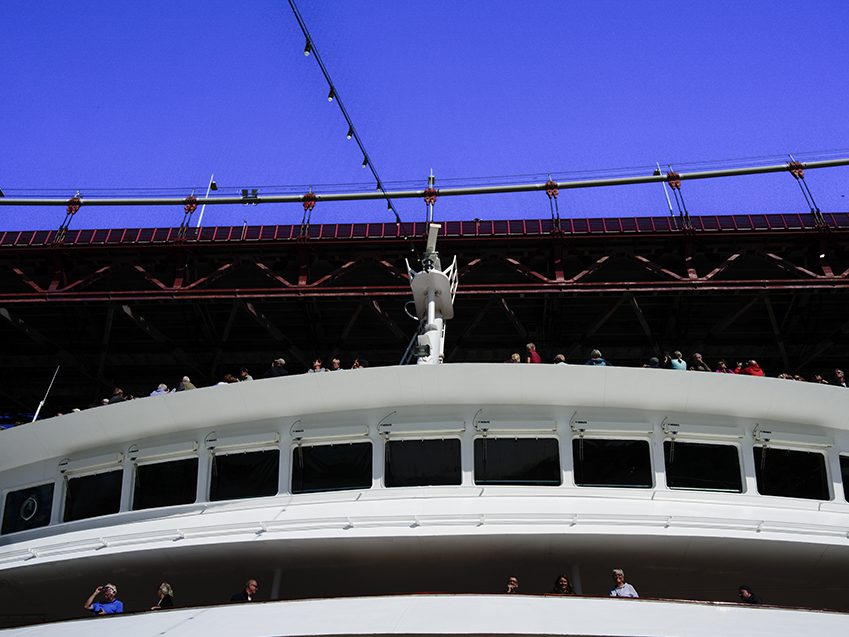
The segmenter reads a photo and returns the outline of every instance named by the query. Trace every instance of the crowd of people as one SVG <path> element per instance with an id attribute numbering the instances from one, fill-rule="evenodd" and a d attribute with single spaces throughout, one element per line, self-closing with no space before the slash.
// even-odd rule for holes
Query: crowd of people
<path id="1" fill-rule="evenodd" d="M 120 614 L 124 612 L 123 602 L 118 599 L 118 587 L 114 584 L 108 583 L 101 586 L 97 586 L 84 604 L 84 609 L 89 611 L 96 615 Z M 170 584 L 162 582 L 157 591 L 158 598 L 155 604 L 151 606 L 149 610 L 160 610 L 174 607 L 174 591 Z M 252 602 L 258 589 L 258 582 L 254 579 L 250 579 L 245 583 L 244 588 L 230 597 L 230 602 Z M 100 598 L 104 601 L 95 601 Z"/>
<path id="2" fill-rule="evenodd" d="M 626 581 L 624 571 L 620 568 L 614 568 L 611 572 L 613 582 L 608 591 L 609 597 L 630 598 L 639 598 L 639 595 L 633 585 Z M 577 595 L 568 578 L 564 573 L 557 576 L 549 595 Z M 754 593 L 750 586 L 744 584 L 738 587 L 738 598 L 742 604 L 761 604 L 760 600 Z M 519 579 L 515 576 L 508 576 L 505 593 L 511 594 L 520 593 Z"/>
<path id="3" fill-rule="evenodd" d="M 642 367 L 649 369 L 667 369 L 681 371 L 709 372 L 760 377 L 767 376 L 764 370 L 755 359 L 740 360 L 730 365 L 727 359 L 719 359 L 712 366 L 697 351 L 686 360 L 681 351 L 675 351 L 649 357 Z M 847 388 L 847 379 L 842 369 L 836 368 L 829 374 L 817 372 L 807 376 L 783 372 L 775 376 L 781 379 L 810 382 Z M 369 366 L 368 361 L 360 357 L 354 358 L 349 367 L 344 367 L 341 359 L 333 356 L 326 367 L 321 358 L 315 358 L 306 373 L 318 373 L 338 371 L 345 369 L 363 369 Z M 172 393 L 198 389 L 188 376 L 184 376 L 171 388 L 165 383 L 160 383 L 147 395 L 151 397 L 162 396 Z M 524 354 L 515 351 L 505 362 L 517 364 L 543 364 L 543 360 L 534 343 L 527 343 Z M 273 360 L 270 365 L 259 377 L 264 378 L 273 378 L 291 375 L 286 366 L 286 361 L 281 357 Z M 103 398 L 93 406 L 106 405 L 132 400 L 141 396 L 125 392 L 121 387 L 115 387 L 110 396 Z M 227 372 L 216 385 L 223 385 L 254 380 L 247 367 L 241 367 L 236 373 Z M 595 366 L 614 366 L 598 349 L 592 349 L 588 358 L 579 360 L 577 364 Z M 556 353 L 551 361 L 555 365 L 576 364 L 575 361 L 568 361 L 564 353 Z M 4 425 L 0 428 L 6 428 L 12 425 Z M 72 411 L 81 411 L 77 407 Z"/>
<path id="4" fill-rule="evenodd" d="M 84 609 L 98 615 L 120 614 L 124 612 L 124 604 L 117 598 L 118 590 L 116 585 L 110 583 L 97 587 L 84 604 Z M 635 587 L 626 581 L 624 571 L 620 568 L 614 568 L 611 573 L 612 583 L 607 592 L 609 597 L 630 598 L 639 598 Z M 230 603 L 241 603 L 254 602 L 259 588 L 258 581 L 251 577 L 245 583 L 243 588 L 229 598 Z M 167 582 L 163 582 L 157 590 L 158 600 L 149 610 L 160 610 L 174 607 L 174 591 Z M 566 596 L 577 595 L 567 575 L 559 573 L 549 594 Z M 742 604 L 761 604 L 760 600 L 748 585 L 739 585 L 738 590 L 738 599 Z M 520 594 L 519 578 L 512 574 L 507 580 L 505 594 Z M 102 596 L 102 601 L 94 601 Z"/>
<path id="5" fill-rule="evenodd" d="M 744 375 L 762 377 L 767 376 L 756 360 L 737 361 L 732 367 L 725 359 L 719 359 L 714 366 L 710 366 L 700 353 L 693 353 L 687 361 L 681 352 L 676 350 L 671 353 L 665 352 L 661 357 L 651 356 L 642 367 L 652 369 L 666 369 L 682 371 L 694 371 Z M 847 382 L 843 370 L 835 367 L 829 380 L 821 373 L 813 373 L 810 378 L 797 374 L 786 372 L 778 374 L 777 378 L 790 380 L 803 381 L 847 387 Z M 543 361 L 534 343 L 527 343 L 524 356 L 515 351 L 505 362 L 516 363 L 541 364 Z M 604 358 L 600 350 L 593 349 L 588 357 L 582 364 L 594 366 L 613 366 L 613 364 Z M 559 353 L 553 357 L 552 364 L 563 365 L 567 364 L 566 355 Z"/>
<path id="6" fill-rule="evenodd" d="M 165 383 L 161 383 L 148 394 L 152 397 L 161 396 L 171 393 L 198 389 L 188 376 L 184 376 L 181 381 L 171 388 Z M 333 357 L 326 368 L 321 358 L 315 358 L 306 373 L 330 372 L 344 369 L 339 358 Z M 224 374 L 221 380 L 215 385 L 223 385 L 254 380 L 254 378 L 246 367 L 241 367 L 236 374 L 228 372 Z M 273 360 L 269 368 L 259 378 L 275 378 L 289 375 L 289 371 L 285 368 L 286 362 L 282 357 Z M 104 398 L 98 404 L 107 405 L 134 399 L 141 396 L 125 393 L 123 389 L 115 387 L 110 397 Z M 368 367 L 368 362 L 365 358 L 356 357 L 348 369 L 362 369 Z"/>

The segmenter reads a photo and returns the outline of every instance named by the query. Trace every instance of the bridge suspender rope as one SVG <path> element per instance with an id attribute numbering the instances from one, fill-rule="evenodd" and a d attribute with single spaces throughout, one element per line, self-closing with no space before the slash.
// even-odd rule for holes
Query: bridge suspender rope
<path id="1" fill-rule="evenodd" d="M 822 227 L 826 227 L 825 221 L 819 208 L 815 202 L 811 191 L 805 180 L 804 173 L 805 166 L 801 163 L 797 161 L 790 155 L 791 162 L 788 165 L 788 169 L 798 184 L 812 215 L 813 215 L 817 226 Z"/>
<path id="2" fill-rule="evenodd" d="M 547 191 L 553 187 L 558 190 L 619 186 L 669 182 L 669 174 L 660 174 L 656 174 L 609 178 L 555 182 L 550 182 L 445 188 L 439 189 L 439 197 L 445 197 Z M 789 163 L 780 164 L 711 170 L 676 174 L 681 182 L 692 180 L 722 178 L 726 177 L 784 172 L 791 170 Z M 258 195 L 245 193 L 241 196 L 208 197 L 196 199 L 198 204 L 217 205 L 287 203 L 304 203 L 312 198 L 307 195 Z M 401 199 L 424 198 L 426 190 L 386 191 L 369 191 L 346 193 L 313 193 L 316 202 L 353 201 L 384 199 L 388 197 Z M 84 198 L 79 196 L 79 206 L 173 206 L 186 204 L 185 198 L 176 197 Z M 70 200 L 57 198 L 20 198 L 0 197 L 0 206 L 67 206 Z M 809 170 L 849 165 L 849 157 L 819 161 L 796 162 L 802 169 Z"/>

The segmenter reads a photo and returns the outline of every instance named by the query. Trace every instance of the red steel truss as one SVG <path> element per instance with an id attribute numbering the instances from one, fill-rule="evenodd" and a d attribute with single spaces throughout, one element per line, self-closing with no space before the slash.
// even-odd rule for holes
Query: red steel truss
<path id="1" fill-rule="evenodd" d="M 0 232 L 0 388 L 0 404 L 17 410 L 37 403 L 54 366 L 63 365 L 53 400 L 56 405 L 87 404 L 116 384 L 133 393 L 147 393 L 161 381 L 173 385 L 186 373 L 203 385 L 243 365 L 260 375 L 273 357 L 284 356 L 291 371 L 304 370 L 313 356 L 367 357 L 374 364 L 397 364 L 417 325 L 403 311 L 410 294 L 405 259 L 414 265 L 423 246 L 424 224 L 352 224 L 210 227 L 181 236 L 176 228 L 68 230 L 60 243 L 54 231 Z M 615 363 L 635 365 L 664 350 L 701 351 L 708 360 L 755 358 L 774 375 L 782 371 L 826 374 L 849 361 L 849 213 L 826 213 L 824 227 L 807 214 L 692 217 L 692 229 L 680 229 L 670 216 L 563 220 L 558 228 L 549 220 L 446 222 L 437 246 L 445 257 L 457 256 L 461 272 L 455 319 L 448 324 L 447 361 L 502 361 L 532 339 L 547 358 L 562 352 L 572 361 L 582 362 L 587 350 L 597 346 Z"/>

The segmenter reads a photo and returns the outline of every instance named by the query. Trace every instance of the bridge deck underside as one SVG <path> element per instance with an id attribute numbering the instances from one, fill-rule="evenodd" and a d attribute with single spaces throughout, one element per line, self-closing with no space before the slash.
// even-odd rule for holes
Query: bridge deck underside
<path id="1" fill-rule="evenodd" d="M 127 393 L 146 395 L 162 381 L 172 387 L 186 374 L 198 385 L 211 384 L 243 367 L 261 376 L 274 358 L 285 357 L 290 373 L 304 372 L 313 358 L 339 356 L 347 367 L 355 356 L 367 359 L 372 366 L 397 364 L 417 326 L 403 311 L 410 295 L 404 258 L 414 264 L 424 245 L 422 236 L 385 231 L 342 236 L 338 227 L 315 226 L 299 238 L 293 229 L 283 239 L 264 229 L 221 240 L 108 242 L 109 230 L 100 243 L 70 233 L 63 244 L 50 244 L 50 233 L 2 238 L 0 249 L 0 411 L 26 413 L 38 404 L 57 364 L 63 366 L 46 409 L 48 414 L 93 404 L 119 386 Z M 505 222 L 505 232 L 493 222 L 464 222 L 438 241 L 443 259 L 458 256 L 460 287 L 447 333 L 446 362 L 503 361 L 532 340 L 547 360 L 562 352 L 569 362 L 582 363 L 596 346 L 614 364 L 635 366 L 666 350 L 700 351 L 711 365 L 723 357 L 731 364 L 754 357 L 771 376 L 783 372 L 827 375 L 849 361 L 849 225 L 834 213 L 826 230 L 784 219 L 743 224 L 742 216 L 714 218 L 716 229 L 677 230 L 667 222 L 631 228 L 623 219 L 575 233 L 579 220 L 571 220 L 565 232 L 553 232 L 549 222 Z"/>

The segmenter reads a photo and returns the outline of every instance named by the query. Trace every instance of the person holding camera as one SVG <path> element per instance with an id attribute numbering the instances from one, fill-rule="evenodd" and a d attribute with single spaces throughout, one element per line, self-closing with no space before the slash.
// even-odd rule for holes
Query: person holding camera
<path id="1" fill-rule="evenodd" d="M 109 583 L 97 587 L 84 604 L 84 608 L 98 615 L 118 614 L 123 612 L 123 605 L 121 601 L 117 599 L 117 588 L 114 584 Z M 104 602 L 97 602 L 93 601 L 102 593 Z"/>

